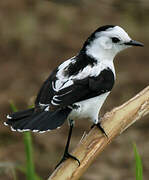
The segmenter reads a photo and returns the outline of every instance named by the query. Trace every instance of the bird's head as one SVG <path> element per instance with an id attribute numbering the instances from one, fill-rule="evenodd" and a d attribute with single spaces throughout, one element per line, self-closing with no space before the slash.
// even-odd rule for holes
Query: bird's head
<path id="1" fill-rule="evenodd" d="M 82 49 L 86 54 L 91 56 L 97 59 L 105 59 L 112 60 L 115 56 L 116 54 L 125 49 L 129 47 L 136 46 L 143 46 L 143 44 L 137 41 L 132 40 L 126 32 L 121 27 L 112 25 L 107 25 L 99 28 L 93 33 L 90 35 L 84 44 L 83 48 Z"/>

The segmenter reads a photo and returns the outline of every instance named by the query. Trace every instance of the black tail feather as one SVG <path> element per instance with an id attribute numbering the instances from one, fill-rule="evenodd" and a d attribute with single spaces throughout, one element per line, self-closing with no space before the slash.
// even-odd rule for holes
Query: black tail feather
<path id="1" fill-rule="evenodd" d="M 12 114 L 7 116 L 7 119 L 12 120 L 10 119 L 14 120 L 18 120 L 24 118 L 25 118 L 32 115 L 34 111 L 34 108 L 32 108 L 30 109 L 24 110 L 12 113 Z"/>
<path id="2" fill-rule="evenodd" d="M 39 130 L 42 131 L 50 130 L 55 129 L 60 127 L 64 122 L 67 118 L 67 117 L 69 114 L 71 110 L 72 109 L 67 108 L 69 109 L 58 110 L 53 113 L 50 117 L 49 119 L 48 114 L 47 115 L 47 119 L 46 117 L 44 122 L 43 124 L 41 120 L 38 125 L 40 127 Z M 49 128 L 50 125 L 50 129 Z"/>
<path id="3" fill-rule="evenodd" d="M 7 116 L 7 120 L 5 124 L 8 125 L 10 125 L 13 130 L 22 131 L 28 131 L 30 130 L 36 132 L 52 130 L 57 128 L 61 126 L 67 118 L 67 117 L 71 111 L 71 109 L 69 108 L 61 109 L 54 111 L 44 111 L 38 112 L 34 111 L 34 108 L 23 111 L 20 111 Z"/>

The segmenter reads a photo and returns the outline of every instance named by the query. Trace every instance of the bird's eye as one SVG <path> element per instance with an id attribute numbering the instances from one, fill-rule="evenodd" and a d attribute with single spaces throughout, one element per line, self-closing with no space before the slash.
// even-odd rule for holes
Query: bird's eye
<path id="1" fill-rule="evenodd" d="M 112 37 L 114 38 L 111 38 L 113 43 L 117 43 L 121 40 L 120 39 L 116 37 Z"/>

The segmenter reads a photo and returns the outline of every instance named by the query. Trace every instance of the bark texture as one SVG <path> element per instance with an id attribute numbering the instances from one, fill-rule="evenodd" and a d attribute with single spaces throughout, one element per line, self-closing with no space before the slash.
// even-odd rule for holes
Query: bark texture
<path id="1" fill-rule="evenodd" d="M 137 120 L 141 119 L 145 115 L 149 114 L 149 86 L 139 93 L 134 97 L 122 105 L 113 109 L 112 111 L 106 113 L 102 119 L 102 126 L 108 136 L 108 138 L 103 134 L 101 133 L 97 127 L 92 128 L 89 133 L 83 137 L 77 146 L 72 153 L 75 156 L 80 160 L 81 164 L 78 168 L 78 162 L 70 159 L 67 160 L 58 167 L 52 174 L 48 179 L 49 180 L 78 180 L 91 164 L 97 157 L 107 146 L 116 136 L 120 134 Z"/>

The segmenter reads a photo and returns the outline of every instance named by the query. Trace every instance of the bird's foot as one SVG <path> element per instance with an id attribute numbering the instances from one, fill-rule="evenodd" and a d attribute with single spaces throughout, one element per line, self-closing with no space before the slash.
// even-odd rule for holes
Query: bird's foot
<path id="1" fill-rule="evenodd" d="M 91 127 L 91 129 L 96 126 L 96 127 L 100 129 L 103 134 L 108 138 L 108 136 L 105 131 L 101 125 L 101 123 L 99 121 L 97 124 L 93 124 Z"/>
<path id="2" fill-rule="evenodd" d="M 70 128 L 67 141 L 65 148 L 64 154 L 61 160 L 57 165 L 56 168 L 63 162 L 69 158 L 70 158 L 77 161 L 80 167 L 80 161 L 74 156 L 70 154 L 69 153 L 68 151 L 71 137 L 72 131 L 72 129 L 74 125 L 74 121 L 69 119 L 69 124 Z"/>
<path id="3" fill-rule="evenodd" d="M 65 152 L 62 158 L 58 164 L 56 165 L 55 169 L 62 163 L 69 158 L 70 158 L 77 161 L 80 167 L 80 162 L 76 157 L 72 155 L 67 152 Z"/>

